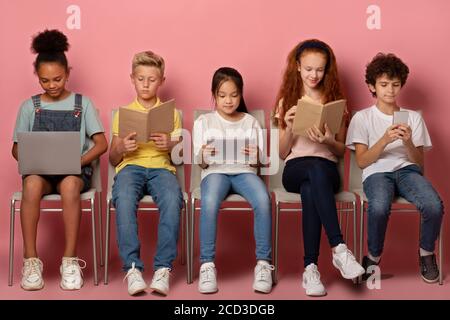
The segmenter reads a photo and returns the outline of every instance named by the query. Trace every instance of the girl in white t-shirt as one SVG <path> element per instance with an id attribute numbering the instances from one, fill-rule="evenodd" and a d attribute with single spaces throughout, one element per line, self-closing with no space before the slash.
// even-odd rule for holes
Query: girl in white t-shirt
<path id="1" fill-rule="evenodd" d="M 435 242 L 438 236 L 442 221 L 443 207 L 441 199 L 430 183 L 422 174 L 422 170 L 424 163 L 424 149 L 431 148 L 431 141 L 424 120 L 418 112 L 401 108 L 397 104 L 396 99 L 402 87 L 406 82 L 409 71 L 408 67 L 396 55 L 378 53 L 366 67 L 366 81 L 372 94 L 377 100 L 375 105 L 357 112 L 350 122 L 346 143 L 349 148 L 356 151 L 356 161 L 363 170 L 363 187 L 368 200 L 368 256 L 363 257 L 363 267 L 367 270 L 370 266 L 379 264 L 384 244 L 385 234 L 390 213 L 391 203 L 394 197 L 398 195 L 413 203 L 420 211 L 422 216 L 420 237 L 419 260 L 422 279 L 429 283 L 439 281 L 439 272 L 434 253 Z M 408 123 L 393 123 L 393 112 L 401 110 L 408 112 Z M 370 274 L 365 274 L 363 278 L 367 278 Z"/>
<path id="2" fill-rule="evenodd" d="M 256 245 L 256 256 L 257 262 L 254 272 L 254 277 L 253 289 L 260 292 L 269 293 L 272 287 L 271 266 L 271 207 L 269 195 L 266 187 L 262 180 L 257 176 L 257 170 L 262 143 L 262 130 L 257 120 L 247 113 L 247 109 L 243 98 L 243 80 L 239 72 L 232 68 L 222 67 L 215 72 L 212 82 L 212 92 L 216 107 L 215 111 L 201 116 L 194 122 L 193 141 L 194 152 L 196 163 L 202 167 L 200 230 L 200 258 L 201 264 L 198 288 L 201 293 L 213 293 L 218 291 L 216 278 L 217 272 L 214 264 L 216 237 L 217 217 L 221 203 L 230 193 L 236 193 L 242 195 L 251 205 L 254 211 L 254 234 Z"/>
<path id="3" fill-rule="evenodd" d="M 364 271 L 345 244 L 341 232 L 337 216 L 336 204 L 334 194 L 338 191 L 340 181 L 337 165 L 338 158 L 343 156 L 345 149 L 344 143 L 346 126 L 345 116 L 342 122 L 340 130 L 336 135 L 332 134 L 327 125 L 323 133 L 315 126 L 307 130 L 308 137 L 295 135 L 292 130 L 298 99 L 302 98 L 311 100 L 321 103 L 325 103 L 344 98 L 340 87 L 335 56 L 331 48 L 325 43 L 319 40 L 311 39 L 302 42 L 295 46 L 288 56 L 286 69 L 281 87 L 277 97 L 278 103 L 274 111 L 274 121 L 279 129 L 279 156 L 287 162 L 283 174 L 283 185 L 287 191 L 301 194 L 303 212 L 302 219 L 303 226 L 304 260 L 304 270 L 302 284 L 309 296 L 320 296 L 325 295 L 326 291 L 320 279 L 320 274 L 317 268 L 322 225 L 325 229 L 332 252 L 334 266 L 338 268 L 344 278 L 352 279 L 361 275 Z"/>

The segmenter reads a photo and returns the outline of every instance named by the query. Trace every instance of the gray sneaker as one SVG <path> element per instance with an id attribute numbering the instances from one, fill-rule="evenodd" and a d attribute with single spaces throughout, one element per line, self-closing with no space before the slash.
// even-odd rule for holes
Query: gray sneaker
<path id="1" fill-rule="evenodd" d="M 421 272 L 422 279 L 426 282 L 429 283 L 434 283 L 438 281 L 439 279 L 439 270 L 436 262 L 436 258 L 435 253 L 431 255 L 423 256 L 419 256 L 419 260 Z"/>

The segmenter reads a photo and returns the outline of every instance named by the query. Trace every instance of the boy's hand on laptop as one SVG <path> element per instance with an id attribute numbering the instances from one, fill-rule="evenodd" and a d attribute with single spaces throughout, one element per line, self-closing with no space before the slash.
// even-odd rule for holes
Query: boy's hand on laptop
<path id="1" fill-rule="evenodd" d="M 119 140 L 118 147 L 117 147 L 119 152 L 122 153 L 126 153 L 135 151 L 139 148 L 138 147 L 136 140 L 136 136 L 137 134 L 138 133 L 134 132 L 132 133 L 131 133 L 124 138 Z"/>
<path id="2" fill-rule="evenodd" d="M 150 140 L 154 142 L 156 147 L 160 150 L 162 151 L 166 151 L 169 150 L 170 146 L 170 139 L 168 134 L 162 133 L 154 133 L 150 135 Z"/>

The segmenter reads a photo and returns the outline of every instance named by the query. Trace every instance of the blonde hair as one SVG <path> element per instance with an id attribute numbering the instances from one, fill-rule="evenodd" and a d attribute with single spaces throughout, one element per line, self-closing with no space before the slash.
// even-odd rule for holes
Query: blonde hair
<path id="1" fill-rule="evenodd" d="M 135 54 L 132 61 L 132 73 L 139 66 L 151 66 L 155 67 L 159 69 L 161 73 L 161 76 L 164 76 L 165 67 L 165 63 L 163 58 L 155 53 L 151 51 L 146 51 Z"/>

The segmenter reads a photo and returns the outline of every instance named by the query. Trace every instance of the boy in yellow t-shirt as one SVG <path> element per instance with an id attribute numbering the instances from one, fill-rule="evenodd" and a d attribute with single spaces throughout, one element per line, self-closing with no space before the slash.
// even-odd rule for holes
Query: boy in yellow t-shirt
<path id="1" fill-rule="evenodd" d="M 146 194 L 151 195 L 159 208 L 160 216 L 158 228 L 158 237 L 156 254 L 154 258 L 154 275 L 150 288 L 154 291 L 166 296 L 169 290 L 169 276 L 172 266 L 172 262 L 177 254 L 177 240 L 178 236 L 180 211 L 182 206 L 182 196 L 181 189 L 175 176 L 175 169 L 170 160 L 170 153 L 173 147 L 179 142 L 181 133 L 181 121 L 178 113 L 175 109 L 174 120 L 174 130 L 170 135 L 159 133 L 151 135 L 148 143 L 137 143 L 135 139 L 137 133 L 132 133 L 123 139 L 118 136 L 119 113 L 117 112 L 113 120 L 113 136 L 109 156 L 110 163 L 115 166 L 117 174 L 115 178 L 112 192 L 113 200 L 117 215 L 116 220 L 117 237 L 120 255 L 123 262 L 123 270 L 127 272 L 125 277 L 128 282 L 128 292 L 131 296 L 144 291 L 147 287 L 141 273 L 144 269 L 144 265 L 140 257 L 140 244 L 138 236 L 137 211 L 140 199 Z M 135 88 L 137 97 L 128 107 L 138 110 L 147 110 L 153 107 L 157 107 L 161 102 L 157 95 L 158 90 L 165 80 L 164 75 L 164 59 L 151 51 L 136 54 L 133 58 L 131 80 Z"/>

